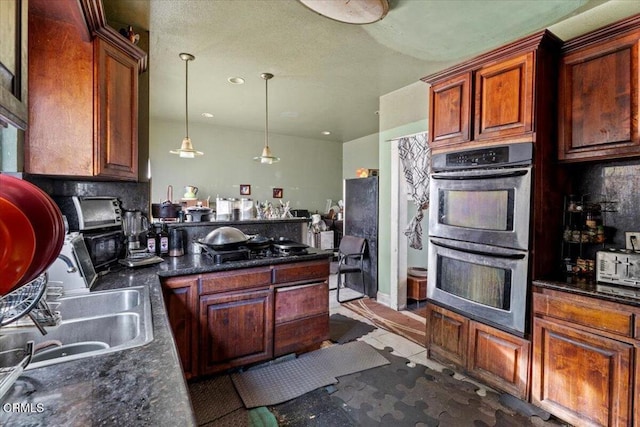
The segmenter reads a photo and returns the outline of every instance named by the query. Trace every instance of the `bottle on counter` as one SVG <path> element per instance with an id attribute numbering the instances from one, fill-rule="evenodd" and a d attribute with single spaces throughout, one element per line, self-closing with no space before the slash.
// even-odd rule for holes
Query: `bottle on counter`
<path id="1" fill-rule="evenodd" d="M 157 254 L 156 247 L 157 235 L 154 230 L 155 226 L 152 224 L 146 234 L 146 242 L 147 251 L 152 254 Z"/>
<path id="2" fill-rule="evenodd" d="M 169 235 L 164 225 L 160 224 L 158 229 L 156 231 L 156 254 L 159 256 L 167 256 L 169 252 Z"/>

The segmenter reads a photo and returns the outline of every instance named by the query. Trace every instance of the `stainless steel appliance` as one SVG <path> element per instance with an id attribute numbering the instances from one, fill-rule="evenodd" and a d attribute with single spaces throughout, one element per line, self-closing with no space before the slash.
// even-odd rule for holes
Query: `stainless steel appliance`
<path id="1" fill-rule="evenodd" d="M 99 271 L 115 263 L 122 256 L 124 249 L 123 232 L 120 230 L 113 230 L 109 231 L 92 233 L 83 233 L 84 240 L 92 262 L 95 269 Z"/>
<path id="2" fill-rule="evenodd" d="M 521 336 L 526 333 L 527 292 L 528 286 L 533 146 L 530 142 L 433 155 L 430 189 L 429 248 L 429 278 L 427 295 L 430 300 L 473 319 Z"/>
<path id="3" fill-rule="evenodd" d="M 59 206 L 67 221 L 69 231 L 80 232 L 85 242 L 93 266 L 98 271 L 106 269 L 117 262 L 122 255 L 124 250 L 122 226 L 122 210 L 117 198 L 108 196 L 100 197 L 61 196 L 53 198 Z"/>
<path id="4" fill-rule="evenodd" d="M 600 283 L 606 283 L 631 287 L 640 288 L 640 252 L 625 250 L 605 250 L 596 252 L 596 280 Z"/>
<path id="5" fill-rule="evenodd" d="M 119 260 L 120 264 L 130 267 L 135 267 L 163 262 L 162 258 L 149 252 L 146 247 L 142 247 L 140 243 L 140 237 L 141 233 L 147 230 L 148 226 L 147 220 L 139 210 L 128 210 L 123 212 L 123 230 L 127 240 L 126 258 Z"/>
<path id="6" fill-rule="evenodd" d="M 88 292 L 95 282 L 97 275 L 95 270 L 84 240 L 81 234 L 77 232 L 73 232 L 66 235 L 61 251 L 58 257 L 48 269 L 49 283 L 61 282 L 66 294 Z"/>
<path id="7" fill-rule="evenodd" d="M 86 231 L 109 228 L 118 228 L 122 226 L 121 208 L 118 199 L 114 197 L 88 197 L 73 196 L 69 197 L 58 197 L 54 198 L 56 202 L 67 219 L 70 231 Z"/>

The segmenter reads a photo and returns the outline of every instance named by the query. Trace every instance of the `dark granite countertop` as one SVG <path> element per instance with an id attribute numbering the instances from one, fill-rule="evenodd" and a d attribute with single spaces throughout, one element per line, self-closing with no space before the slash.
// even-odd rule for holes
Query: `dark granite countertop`
<path id="1" fill-rule="evenodd" d="M 117 352 L 25 371 L 0 402 L 0 425 L 58 426 L 113 425 L 140 426 L 185 426 L 196 425 L 186 382 L 183 375 L 173 336 L 169 325 L 159 280 L 159 276 L 165 277 L 194 274 L 292 262 L 300 262 L 328 258 L 332 252 L 310 249 L 309 254 L 282 258 L 267 258 L 216 265 L 211 258 L 203 254 L 192 254 L 174 258 L 169 257 L 162 263 L 153 266 L 133 269 L 121 268 L 99 278 L 91 291 L 97 291 L 143 285 L 149 287 L 152 310 L 154 340 L 147 345 Z"/>
<path id="2" fill-rule="evenodd" d="M 587 296 L 617 303 L 640 307 L 640 289 L 636 290 L 632 288 L 619 287 L 603 284 L 598 284 L 592 281 L 571 283 L 567 282 L 551 280 L 533 280 L 533 285 L 541 287 Z"/>
<path id="3" fill-rule="evenodd" d="M 248 268 L 260 266 L 325 259 L 334 255 L 331 251 L 308 248 L 308 254 L 287 256 L 288 257 L 272 257 L 238 261 L 220 264 L 216 264 L 211 257 L 203 254 L 187 254 L 181 257 L 169 258 L 159 266 L 158 275 L 161 277 L 168 277 L 179 276 L 212 272 L 233 270 L 241 268 Z"/>

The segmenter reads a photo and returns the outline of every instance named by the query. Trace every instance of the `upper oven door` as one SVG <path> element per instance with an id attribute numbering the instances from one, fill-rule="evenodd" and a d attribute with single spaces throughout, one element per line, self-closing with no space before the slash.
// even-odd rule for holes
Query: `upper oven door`
<path id="1" fill-rule="evenodd" d="M 433 173 L 431 176 L 430 195 L 431 206 L 429 222 L 429 234 L 433 236 L 524 250 L 529 249 L 529 229 L 532 167 L 508 169 L 488 169 Z"/>

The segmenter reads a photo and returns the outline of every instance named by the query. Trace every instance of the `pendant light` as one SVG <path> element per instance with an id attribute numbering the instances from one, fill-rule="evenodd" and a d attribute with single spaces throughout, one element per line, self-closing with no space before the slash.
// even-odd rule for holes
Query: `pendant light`
<path id="1" fill-rule="evenodd" d="M 185 121 L 186 135 L 182 142 L 180 149 L 170 151 L 171 154 L 178 154 L 182 158 L 192 158 L 203 155 L 204 153 L 194 149 L 189 135 L 188 120 L 188 62 L 195 60 L 194 56 L 188 53 L 180 53 L 179 56 L 185 62 Z"/>
<path id="2" fill-rule="evenodd" d="M 265 81 L 265 145 L 262 152 L 262 155 L 258 157 L 254 157 L 253 160 L 259 162 L 263 164 L 272 164 L 280 161 L 280 158 L 273 156 L 269 147 L 268 142 L 268 80 L 272 79 L 274 74 L 268 73 L 264 73 L 260 75 Z"/>
<path id="3" fill-rule="evenodd" d="M 370 24 L 381 20 L 385 17 L 389 10 L 389 0 L 299 0 L 300 3 L 317 13 L 321 15 L 339 22 L 350 24 Z"/>

